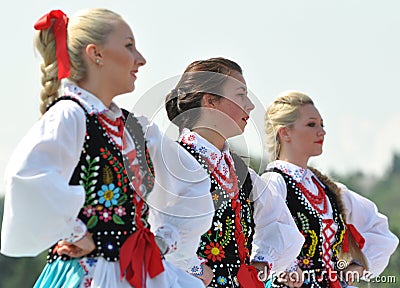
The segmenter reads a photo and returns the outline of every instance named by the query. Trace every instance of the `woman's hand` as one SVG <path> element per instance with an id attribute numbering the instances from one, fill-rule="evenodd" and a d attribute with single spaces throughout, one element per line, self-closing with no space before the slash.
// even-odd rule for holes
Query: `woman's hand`
<path id="1" fill-rule="evenodd" d="M 66 241 L 63 240 L 58 242 L 57 247 L 57 254 L 62 255 L 64 254 L 73 258 L 78 258 L 86 255 L 93 251 L 96 247 L 91 234 L 87 233 L 82 239 L 78 241 L 73 243 Z"/>
<path id="2" fill-rule="evenodd" d="M 262 282 L 263 282 L 267 281 L 270 272 L 266 262 L 251 262 L 251 265 L 255 267 L 257 269 L 258 273 L 258 279 Z"/>
<path id="3" fill-rule="evenodd" d="M 207 287 L 211 282 L 214 276 L 212 269 L 208 266 L 204 264 L 201 264 L 201 265 L 203 269 L 203 275 L 193 275 L 195 276 L 201 280 L 202 280 L 205 286 Z"/>

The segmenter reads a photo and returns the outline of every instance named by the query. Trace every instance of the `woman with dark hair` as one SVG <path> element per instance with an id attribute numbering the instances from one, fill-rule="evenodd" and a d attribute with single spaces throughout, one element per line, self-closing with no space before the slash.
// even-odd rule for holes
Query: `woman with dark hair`
<path id="1" fill-rule="evenodd" d="M 213 223 L 208 232 L 203 235 L 197 253 L 213 271 L 214 277 L 209 287 L 264 287 L 259 278 L 267 275 L 257 272 L 261 270 L 267 274 L 275 267 L 285 267 L 294 260 L 303 242 L 303 238 L 297 230 L 282 198 L 268 190 L 267 186 L 252 169 L 248 168 L 241 158 L 230 151 L 227 139 L 243 133 L 254 105 L 247 95 L 247 86 L 242 74 L 242 69 L 236 62 L 223 58 L 212 58 L 207 60 L 195 61 L 188 66 L 175 88 L 166 97 L 166 109 L 170 120 L 178 126 L 180 131 L 179 142 L 198 162 L 208 174 L 211 185 L 210 191 L 215 207 Z M 167 259 L 174 263 L 173 255 Z"/>

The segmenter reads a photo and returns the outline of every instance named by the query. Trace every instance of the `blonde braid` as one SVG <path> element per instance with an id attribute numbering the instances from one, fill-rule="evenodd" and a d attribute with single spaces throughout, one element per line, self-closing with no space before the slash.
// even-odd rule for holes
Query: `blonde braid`
<path id="1" fill-rule="evenodd" d="M 58 79 L 58 67 L 56 55 L 56 46 L 55 37 L 53 31 L 53 25 L 47 29 L 37 32 L 35 39 L 35 46 L 38 51 L 41 55 L 43 59 L 43 63 L 41 65 L 41 70 L 42 74 L 41 81 L 43 87 L 40 93 L 40 111 L 42 115 L 45 113 L 48 106 L 49 105 L 58 98 L 58 90 L 61 83 Z M 52 20 L 54 25 L 55 20 Z"/>

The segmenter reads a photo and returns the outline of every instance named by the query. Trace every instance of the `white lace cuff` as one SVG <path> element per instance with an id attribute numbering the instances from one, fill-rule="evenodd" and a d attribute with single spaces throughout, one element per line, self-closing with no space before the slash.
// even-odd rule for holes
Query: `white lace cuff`
<path id="1" fill-rule="evenodd" d="M 299 260 L 295 260 L 294 262 L 285 269 L 285 272 L 293 272 L 297 271 L 299 262 L 297 261 Z"/>
<path id="2" fill-rule="evenodd" d="M 87 228 L 85 224 L 78 218 L 76 218 L 73 227 L 73 229 L 68 237 L 66 237 L 62 240 L 68 241 L 66 242 L 74 243 L 84 238 L 87 232 Z"/>
<path id="3" fill-rule="evenodd" d="M 161 252 L 163 255 L 171 253 L 177 250 L 178 242 L 180 236 L 179 235 L 178 231 L 172 227 L 168 225 L 164 225 L 166 226 L 162 226 L 158 227 L 154 234 L 156 238 L 161 239 L 162 243 L 162 245 L 160 245 L 161 243 L 159 239 L 157 242 L 159 245 L 160 249 L 164 249 Z"/>
<path id="4" fill-rule="evenodd" d="M 189 264 L 189 268 L 186 271 L 190 274 L 196 276 L 202 276 L 204 273 L 203 264 L 207 262 L 207 260 L 203 258 L 198 256 L 190 260 Z"/>

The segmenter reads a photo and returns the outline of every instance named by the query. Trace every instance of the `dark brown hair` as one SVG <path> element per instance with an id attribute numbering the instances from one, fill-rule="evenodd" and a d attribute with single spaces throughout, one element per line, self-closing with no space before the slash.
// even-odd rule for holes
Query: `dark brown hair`
<path id="1" fill-rule="evenodd" d="M 184 128 L 191 129 L 198 120 L 200 116 L 201 101 L 205 94 L 211 94 L 217 97 L 221 97 L 223 84 L 233 72 L 238 72 L 242 75 L 242 70 L 240 66 L 233 61 L 221 57 L 204 60 L 194 61 L 187 67 L 175 88 L 166 96 L 165 105 L 168 117 L 172 122 L 178 126 L 180 131 Z"/>

